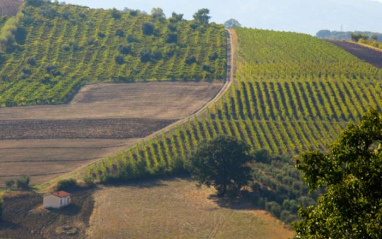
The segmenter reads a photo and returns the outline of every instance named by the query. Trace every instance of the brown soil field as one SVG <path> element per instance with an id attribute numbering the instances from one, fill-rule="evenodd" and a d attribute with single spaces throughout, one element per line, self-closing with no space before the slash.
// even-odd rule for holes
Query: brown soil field
<path id="1" fill-rule="evenodd" d="M 42 196 L 34 193 L 25 194 L 21 194 L 15 197 L 4 199 L 4 203 L 3 220 L 0 221 L 0 238 L 25 239 L 32 239 L 55 238 L 59 239 L 70 238 L 85 238 L 87 229 L 89 225 L 89 218 L 94 206 L 92 191 L 78 191 L 80 190 L 72 192 L 71 203 L 69 206 L 62 209 L 44 209 L 42 205 Z M 74 232 L 74 235 L 67 235 L 59 230 L 64 227 L 67 227 Z"/>
<path id="2" fill-rule="evenodd" d="M 115 84 L 100 84 L 84 86 L 70 104 L 50 106 L 32 106 L 8 108 L 0 108 L 0 187 L 6 179 L 15 178 L 25 175 L 31 175 L 31 184 L 39 184 L 76 169 L 100 158 L 115 154 L 145 137 L 167 126 L 176 121 L 192 114 L 209 102 L 220 90 L 224 86 L 222 82 L 209 83 L 205 82 L 153 82 L 149 83 Z"/>
<path id="3" fill-rule="evenodd" d="M 326 41 L 330 42 L 343 49 L 354 55 L 362 60 L 371 64 L 378 68 L 382 69 L 382 51 L 380 51 L 354 43 L 346 41 L 328 40 Z"/>
<path id="4" fill-rule="evenodd" d="M 279 221 L 264 211 L 250 209 L 246 204 L 236 209 L 220 206 L 219 202 L 212 195 L 216 193 L 214 189 L 204 187 L 197 189 L 194 182 L 188 179 L 163 179 L 161 180 L 148 180 L 120 186 L 108 186 L 96 191 L 94 195 L 95 204 L 93 213 L 90 218 L 90 226 L 87 232 L 88 238 L 137 238 L 215 238 L 226 239 L 238 238 L 243 239 L 247 238 L 256 239 L 280 239 L 293 237 L 294 233 Z"/>

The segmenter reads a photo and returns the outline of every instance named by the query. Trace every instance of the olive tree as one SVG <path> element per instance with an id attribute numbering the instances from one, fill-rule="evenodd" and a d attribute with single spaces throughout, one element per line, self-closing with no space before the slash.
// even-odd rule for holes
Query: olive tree
<path id="1" fill-rule="evenodd" d="M 299 215 L 303 220 L 293 225 L 297 233 L 297 238 L 382 238 L 382 229 L 381 225 L 382 219 L 382 114 L 374 109 L 370 109 L 358 124 L 350 124 L 345 131 L 341 133 L 338 140 L 332 144 L 328 153 L 324 153 L 317 151 L 312 151 L 302 154 L 296 161 L 296 166 L 303 174 L 303 178 L 313 190 L 323 187 L 326 191 L 318 200 L 318 205 L 299 209 Z"/>

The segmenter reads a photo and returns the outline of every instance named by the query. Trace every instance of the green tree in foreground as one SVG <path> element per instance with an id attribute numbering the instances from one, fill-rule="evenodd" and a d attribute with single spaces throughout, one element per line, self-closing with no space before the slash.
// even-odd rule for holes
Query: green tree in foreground
<path id="1" fill-rule="evenodd" d="M 251 160 L 249 153 L 250 148 L 247 144 L 232 137 L 224 136 L 219 136 L 209 141 L 205 141 L 199 144 L 197 148 L 191 156 L 189 168 L 193 176 L 199 183 L 199 185 L 207 185 L 208 187 L 213 186 L 217 189 L 220 196 L 226 195 L 227 191 L 238 193 L 240 191 L 241 187 L 247 185 L 247 182 L 251 179 L 250 172 L 250 168 L 248 164 Z"/>
<path id="2" fill-rule="evenodd" d="M 300 209 L 299 213 L 303 220 L 293 225 L 297 233 L 296 238 L 382 238 L 382 117 L 382 113 L 373 109 L 368 111 L 357 125 L 350 124 L 335 143 L 331 145 L 329 153 L 325 154 L 317 151 L 313 151 L 302 154 L 296 162 L 297 168 L 304 173 L 303 178 L 313 190 L 323 186 L 327 191 L 319 198 L 317 207 L 311 206 L 305 209 Z"/>

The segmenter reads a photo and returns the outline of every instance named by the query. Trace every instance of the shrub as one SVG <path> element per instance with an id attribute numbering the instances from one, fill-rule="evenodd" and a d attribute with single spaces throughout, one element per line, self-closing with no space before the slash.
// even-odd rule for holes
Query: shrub
<path id="1" fill-rule="evenodd" d="M 124 32 L 123 30 L 119 29 L 117 29 L 115 33 L 116 36 L 123 37 L 125 33 Z"/>
<path id="2" fill-rule="evenodd" d="M 75 179 L 71 178 L 72 179 L 66 179 L 60 180 L 57 184 L 57 190 L 69 190 L 74 189 L 78 187 L 78 185 Z"/>
<path id="3" fill-rule="evenodd" d="M 119 55 L 115 56 L 115 62 L 118 64 L 123 64 L 124 62 L 124 56 L 122 55 Z"/>
<path id="4" fill-rule="evenodd" d="M 63 50 L 66 51 L 70 51 L 71 48 L 69 44 L 63 44 L 62 47 Z"/>
<path id="5" fill-rule="evenodd" d="M 90 176 L 85 176 L 83 179 L 84 183 L 88 186 L 93 186 L 94 184 L 93 178 Z"/>
<path id="6" fill-rule="evenodd" d="M 16 186 L 18 190 L 25 190 L 29 189 L 30 177 L 28 176 L 24 176 L 16 180 Z"/>
<path id="7" fill-rule="evenodd" d="M 98 32 L 98 36 L 101 38 L 104 38 L 106 35 L 102 32 Z"/>
<path id="8" fill-rule="evenodd" d="M 165 38 L 165 42 L 168 43 L 176 43 L 178 39 L 178 35 L 175 33 L 170 33 L 166 35 Z"/>
<path id="9" fill-rule="evenodd" d="M 218 59 L 218 54 L 216 52 L 212 53 L 209 57 L 209 59 L 212 61 L 216 61 L 214 60 Z"/>
<path id="10" fill-rule="evenodd" d="M 188 64 L 192 64 L 196 62 L 196 57 L 193 55 L 191 55 L 187 57 L 186 58 L 185 62 Z"/>
<path id="11" fill-rule="evenodd" d="M 5 183 L 7 189 L 12 189 L 15 183 L 16 182 L 12 179 L 8 179 L 10 180 L 6 180 Z"/>
<path id="12" fill-rule="evenodd" d="M 114 9 L 111 10 L 111 14 L 114 19 L 120 19 L 122 15 L 121 12 L 114 8 Z"/>
<path id="13" fill-rule="evenodd" d="M 119 50 L 121 54 L 128 54 L 130 53 L 132 48 L 131 44 L 123 44 L 119 46 Z"/>
<path id="14" fill-rule="evenodd" d="M 159 50 L 155 50 L 154 52 L 153 50 L 152 57 L 153 59 L 158 60 L 162 59 L 163 56 L 161 51 Z"/>
<path id="15" fill-rule="evenodd" d="M 151 49 L 147 49 L 145 48 L 141 50 L 140 53 L 140 58 L 142 62 L 146 62 L 150 61 L 151 57 Z"/>
<path id="16" fill-rule="evenodd" d="M 155 27 L 153 23 L 149 22 L 144 22 L 142 25 L 142 30 L 143 34 L 148 35 L 152 35 L 154 33 Z"/>
<path id="17" fill-rule="evenodd" d="M 32 72 L 31 68 L 29 66 L 26 66 L 22 67 L 21 71 L 26 75 L 30 75 Z"/>
<path id="18" fill-rule="evenodd" d="M 171 23 L 167 25 L 167 27 L 169 30 L 174 32 L 177 31 L 177 25 L 173 23 Z"/>

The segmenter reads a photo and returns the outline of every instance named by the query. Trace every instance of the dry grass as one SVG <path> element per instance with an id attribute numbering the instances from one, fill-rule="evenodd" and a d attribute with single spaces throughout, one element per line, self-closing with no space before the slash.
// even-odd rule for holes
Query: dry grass
<path id="1" fill-rule="evenodd" d="M 95 201 L 95 208 L 90 220 L 90 227 L 87 233 L 90 238 L 228 238 L 249 238 L 254 239 L 259 238 L 276 239 L 289 238 L 293 236 L 293 232 L 277 220 L 264 211 L 250 210 L 236 210 L 220 207 L 213 199 L 209 199 L 211 194 L 215 193 L 213 189 L 203 188 L 197 189 L 194 182 L 183 179 L 175 179 L 173 180 L 149 181 L 114 187 L 106 187 L 94 193 Z"/>
<path id="2" fill-rule="evenodd" d="M 212 83 L 202 82 L 153 82 L 149 83 L 117 84 L 99 84 L 85 86 L 69 105 L 44 106 L 34 106 L 7 108 L 0 108 L 0 127 L 7 129 L 0 132 L 0 160 L 0 187 L 6 179 L 17 178 L 23 175 L 30 175 L 32 184 L 42 183 L 86 165 L 102 157 L 111 156 L 125 148 L 133 145 L 138 141 L 174 121 L 192 114 L 204 105 L 219 92 L 223 84 L 219 82 Z"/>

